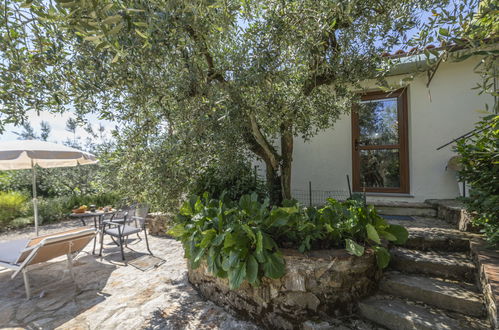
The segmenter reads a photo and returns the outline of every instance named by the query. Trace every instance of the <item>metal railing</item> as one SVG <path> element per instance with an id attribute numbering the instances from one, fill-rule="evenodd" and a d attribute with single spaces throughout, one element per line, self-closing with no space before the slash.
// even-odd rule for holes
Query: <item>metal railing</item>
<path id="1" fill-rule="evenodd" d="M 303 205 L 314 206 L 321 206 L 325 204 L 328 198 L 333 198 L 340 201 L 344 201 L 351 197 L 351 190 L 343 190 L 339 189 L 335 190 L 326 190 L 312 189 L 312 183 L 313 182 L 309 181 L 308 189 L 295 189 L 291 191 L 293 198 L 295 199 Z"/>

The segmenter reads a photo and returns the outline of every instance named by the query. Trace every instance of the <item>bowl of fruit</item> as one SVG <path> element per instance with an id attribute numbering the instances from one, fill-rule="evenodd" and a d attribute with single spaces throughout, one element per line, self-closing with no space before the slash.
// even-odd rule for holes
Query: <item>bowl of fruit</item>
<path id="1" fill-rule="evenodd" d="M 73 213 L 85 213 L 87 211 L 88 207 L 85 205 L 83 205 L 79 207 L 72 210 Z"/>

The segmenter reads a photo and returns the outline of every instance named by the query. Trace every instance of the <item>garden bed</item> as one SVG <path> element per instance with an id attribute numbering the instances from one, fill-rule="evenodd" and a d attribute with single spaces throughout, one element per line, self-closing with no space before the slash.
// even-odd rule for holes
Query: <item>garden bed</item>
<path id="1" fill-rule="evenodd" d="M 374 253 L 369 250 L 361 257 L 354 256 L 341 249 L 311 251 L 305 254 L 300 253 L 295 250 L 281 249 L 286 265 L 286 275 L 278 279 L 262 278 L 261 286 L 253 286 L 244 281 L 239 288 L 230 290 L 228 279 L 217 277 L 208 272 L 206 263 L 202 262 L 198 268 L 189 267 L 188 277 L 190 282 L 208 299 L 220 305 L 230 307 L 248 318 L 269 328 L 290 329 L 299 328 L 303 322 L 315 316 L 338 316 L 351 313 L 357 301 L 373 292 L 376 288 L 381 272 L 377 265 Z"/>

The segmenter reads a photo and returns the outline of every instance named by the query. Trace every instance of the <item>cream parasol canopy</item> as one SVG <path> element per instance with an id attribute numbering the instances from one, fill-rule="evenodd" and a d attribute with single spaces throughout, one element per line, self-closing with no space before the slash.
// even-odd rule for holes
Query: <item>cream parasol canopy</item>
<path id="1" fill-rule="evenodd" d="M 38 227 L 38 214 L 36 192 L 36 165 L 44 168 L 67 167 L 90 164 L 96 164 L 98 161 L 94 155 L 77 149 L 54 143 L 34 140 L 17 140 L 13 141 L 0 142 L 0 170 L 32 169 L 32 183 L 33 193 L 34 215 L 36 235 L 38 236 L 39 232 Z"/>

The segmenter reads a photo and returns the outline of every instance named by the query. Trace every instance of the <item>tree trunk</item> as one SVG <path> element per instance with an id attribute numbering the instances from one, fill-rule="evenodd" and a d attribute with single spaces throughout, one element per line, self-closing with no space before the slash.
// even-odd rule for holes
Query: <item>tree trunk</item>
<path id="1" fill-rule="evenodd" d="M 273 169 L 273 167 L 266 162 L 266 180 L 269 197 L 270 201 L 270 205 L 275 205 L 279 206 L 282 205 L 283 197 L 281 185 L 281 177 L 277 171 Z"/>
<path id="2" fill-rule="evenodd" d="M 293 151 L 293 137 L 292 126 L 289 122 L 281 125 L 281 161 L 280 166 L 282 198 L 284 200 L 288 200 L 292 199 L 291 188 L 292 157 Z"/>

